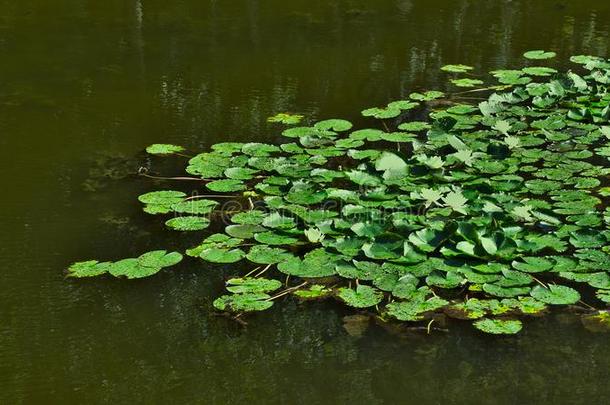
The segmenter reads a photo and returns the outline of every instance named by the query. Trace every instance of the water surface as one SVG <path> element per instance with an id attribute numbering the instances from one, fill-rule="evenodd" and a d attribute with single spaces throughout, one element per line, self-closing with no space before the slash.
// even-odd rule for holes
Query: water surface
<path id="1" fill-rule="evenodd" d="M 150 279 L 126 282 L 111 279 L 65 280 L 63 270 L 71 261 L 93 258 L 112 260 L 160 248 L 184 249 L 198 240 L 166 231 L 159 220 L 141 213 L 136 195 L 163 185 L 128 175 L 149 162 L 140 152 L 152 142 L 173 142 L 197 151 L 223 140 L 278 142 L 280 129 L 266 123 L 266 117 L 285 110 L 302 113 L 312 120 L 339 117 L 359 122 L 359 111 L 423 89 L 445 89 L 446 76 L 438 68 L 447 63 L 467 63 L 482 71 L 520 66 L 522 52 L 533 48 L 557 51 L 557 67 L 564 67 L 569 55 L 587 53 L 609 57 L 610 2 L 595 0 L 428 0 L 260 1 L 32 0 L 24 1 L 0 0 L 0 167 L 4 190 L 0 199 L 0 403 L 261 403 L 443 404 L 604 403 L 610 394 L 610 336 L 586 332 L 574 318 L 565 315 L 530 321 L 520 337 L 492 338 L 455 324 L 449 332 L 399 338 L 374 325 L 360 338 L 347 334 L 341 317 L 351 312 L 330 303 L 300 306 L 289 300 L 250 320 L 246 329 L 213 315 L 210 299 L 222 292 L 223 278 L 242 269 L 189 260 Z M 179 174 L 179 161 L 159 167 L 167 174 Z"/>

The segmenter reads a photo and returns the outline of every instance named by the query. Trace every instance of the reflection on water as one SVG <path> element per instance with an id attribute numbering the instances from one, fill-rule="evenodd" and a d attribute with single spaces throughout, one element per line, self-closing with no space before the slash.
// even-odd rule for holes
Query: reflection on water
<path id="1" fill-rule="evenodd" d="M 530 321 L 522 337 L 502 339 L 484 337 L 457 323 L 449 333 L 398 338 L 373 325 L 358 339 L 343 330 L 342 316 L 351 314 L 329 302 L 301 307 L 289 300 L 256 317 L 245 330 L 210 312 L 210 298 L 220 292 L 223 278 L 240 270 L 191 261 L 148 280 L 121 283 L 115 280 L 65 281 L 60 270 L 70 261 L 91 257 L 114 259 L 161 247 L 184 249 L 198 238 L 166 232 L 158 221 L 140 213 L 134 198 L 141 192 L 165 185 L 123 175 L 122 168 L 149 163 L 138 153 L 150 142 L 174 142 L 196 150 L 226 140 L 278 141 L 279 127 L 265 123 L 266 117 L 282 111 L 301 112 L 311 119 L 342 117 L 358 122 L 358 111 L 421 89 L 445 88 L 445 77 L 437 68 L 449 62 L 475 65 L 479 72 L 519 65 L 522 51 L 539 48 L 557 51 L 559 66 L 571 54 L 590 53 L 608 57 L 610 3 L 597 1 L 401 0 L 315 2 L 266 0 L 148 2 L 141 0 L 0 2 L 0 166 L 5 192 L 0 199 L 0 403 L 140 402 L 251 403 L 604 403 L 610 391 L 607 385 L 610 356 L 607 336 L 588 333 L 569 316 Z M 102 156 L 122 156 L 109 170 L 96 163 Z M 180 164 L 171 162 L 162 167 L 166 174 L 178 173 Z"/>

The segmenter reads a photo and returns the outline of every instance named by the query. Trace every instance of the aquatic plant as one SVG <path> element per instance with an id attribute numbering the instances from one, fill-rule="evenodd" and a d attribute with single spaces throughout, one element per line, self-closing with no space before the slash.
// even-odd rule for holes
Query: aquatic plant
<path id="1" fill-rule="evenodd" d="M 229 193 L 231 204 L 223 205 L 217 195 L 188 195 L 180 190 L 156 190 L 138 197 L 146 213 L 176 216 L 164 222 L 171 229 L 194 232 L 224 223 L 224 232 L 207 235 L 200 244 L 185 251 L 188 256 L 215 263 L 251 262 L 255 269 L 227 281 L 227 294 L 216 299 L 213 307 L 232 314 L 269 309 L 276 298 L 290 294 L 303 301 L 334 296 L 346 305 L 374 313 L 381 321 L 432 322 L 439 313 L 458 319 L 473 321 L 476 329 L 493 334 L 513 334 L 522 330 L 522 317 L 543 314 L 553 307 L 578 305 L 599 310 L 610 302 L 610 209 L 603 198 L 609 196 L 610 154 L 610 61 L 595 56 L 574 56 L 575 70 L 561 72 L 547 66 L 527 66 L 520 70 L 497 70 L 490 73 L 500 84 L 447 94 L 438 91 L 414 92 L 408 98 L 361 111 L 371 127 L 355 129 L 346 119 L 327 119 L 308 126 L 295 126 L 303 117 L 279 113 L 268 121 L 293 125 L 282 133 L 287 141 L 279 145 L 225 142 L 189 159 L 186 172 L 213 193 Z M 182 260 L 181 254 L 158 251 L 113 263 L 79 262 L 67 269 L 71 277 L 87 277 L 105 274 L 130 278 L 149 276 Z M 484 83 L 468 65 L 444 65 L 449 81 L 459 87 L 473 87 Z M 146 149 L 156 155 L 183 154 L 183 147 L 158 143 Z M 523 55 L 537 62 L 556 56 L 553 52 L 531 51 Z M 424 122 L 410 119 L 425 113 L 430 118 Z M 470 101 L 477 95 L 485 95 L 477 105 Z M 603 309 L 595 319 L 608 319 Z"/>

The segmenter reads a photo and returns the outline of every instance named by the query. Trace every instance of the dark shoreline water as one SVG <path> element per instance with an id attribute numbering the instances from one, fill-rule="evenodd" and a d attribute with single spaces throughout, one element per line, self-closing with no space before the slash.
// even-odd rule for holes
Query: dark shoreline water
<path id="1" fill-rule="evenodd" d="M 398 338 L 373 325 L 360 339 L 346 334 L 341 317 L 350 313 L 330 303 L 301 306 L 289 301 L 251 319 L 246 329 L 211 314 L 211 298 L 219 294 L 223 278 L 240 270 L 190 261 L 150 279 L 128 282 L 106 279 L 65 281 L 62 269 L 72 261 L 93 257 L 111 260 L 158 248 L 186 248 L 196 241 L 164 230 L 161 222 L 142 213 L 135 196 L 156 186 L 156 182 L 124 175 L 147 161 L 139 152 L 151 142 L 173 142 L 198 151 L 217 142 L 235 140 L 278 141 L 280 128 L 266 123 L 266 117 L 285 110 L 302 113 L 312 120 L 339 117 L 357 122 L 360 110 L 424 89 L 445 89 L 446 76 L 437 68 L 450 62 L 474 65 L 478 72 L 520 66 L 524 50 L 549 49 L 559 53 L 554 65 L 564 68 L 571 54 L 610 55 L 610 3 L 601 1 L 401 0 L 315 2 L 295 1 L 138 1 L 0 1 L 0 167 L 6 187 L 0 203 L 0 403 L 280 403 L 493 403 L 605 403 L 609 394 L 610 346 L 607 335 L 593 335 L 566 314 L 531 320 L 520 337 L 492 338 L 454 324 L 448 333 Z M 160 166 L 169 174 L 177 173 L 178 161 Z"/>

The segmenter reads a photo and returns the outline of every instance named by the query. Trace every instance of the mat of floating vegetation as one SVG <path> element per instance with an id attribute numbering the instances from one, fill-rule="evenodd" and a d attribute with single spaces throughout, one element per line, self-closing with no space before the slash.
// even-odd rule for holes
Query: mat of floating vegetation
<path id="1" fill-rule="evenodd" d="M 406 99 L 362 111 L 369 125 L 356 129 L 344 119 L 330 119 L 299 127 L 302 116 L 281 113 L 268 121 L 290 125 L 282 134 L 286 141 L 278 145 L 259 143 L 219 143 L 189 159 L 186 172 L 202 182 L 199 199 L 171 189 L 154 190 L 139 197 L 146 213 L 166 216 L 166 227 L 180 231 L 200 232 L 215 224 L 224 226 L 224 233 L 206 234 L 200 244 L 185 251 L 188 256 L 216 263 L 251 263 L 226 283 L 227 294 L 215 298 L 214 308 L 233 314 L 270 309 L 276 298 L 290 294 L 301 301 L 333 297 L 348 306 L 375 313 L 381 321 L 424 323 L 441 313 L 470 322 L 481 331 L 494 334 L 513 334 L 521 331 L 523 317 L 544 314 L 550 306 L 582 306 L 590 309 L 588 320 L 608 322 L 605 309 L 610 301 L 610 209 L 608 205 L 610 170 L 610 61 L 598 57 L 574 56 L 574 70 L 561 72 L 535 62 L 520 70 L 497 70 L 490 73 L 500 83 L 446 94 L 438 91 L 413 93 Z M 147 277 L 182 260 L 182 254 L 153 251 L 136 258 L 110 262 L 87 261 L 74 264 L 67 271 L 72 277 L 110 275 L 131 278 Z M 442 68 L 454 86 L 471 87 L 483 84 L 468 65 L 449 65 Z M 147 148 L 150 154 L 186 156 L 181 146 L 157 144 Z M 531 51 L 523 56 L 535 60 L 553 58 L 553 52 Z M 412 121 L 409 116 L 429 116 L 429 120 Z"/>

